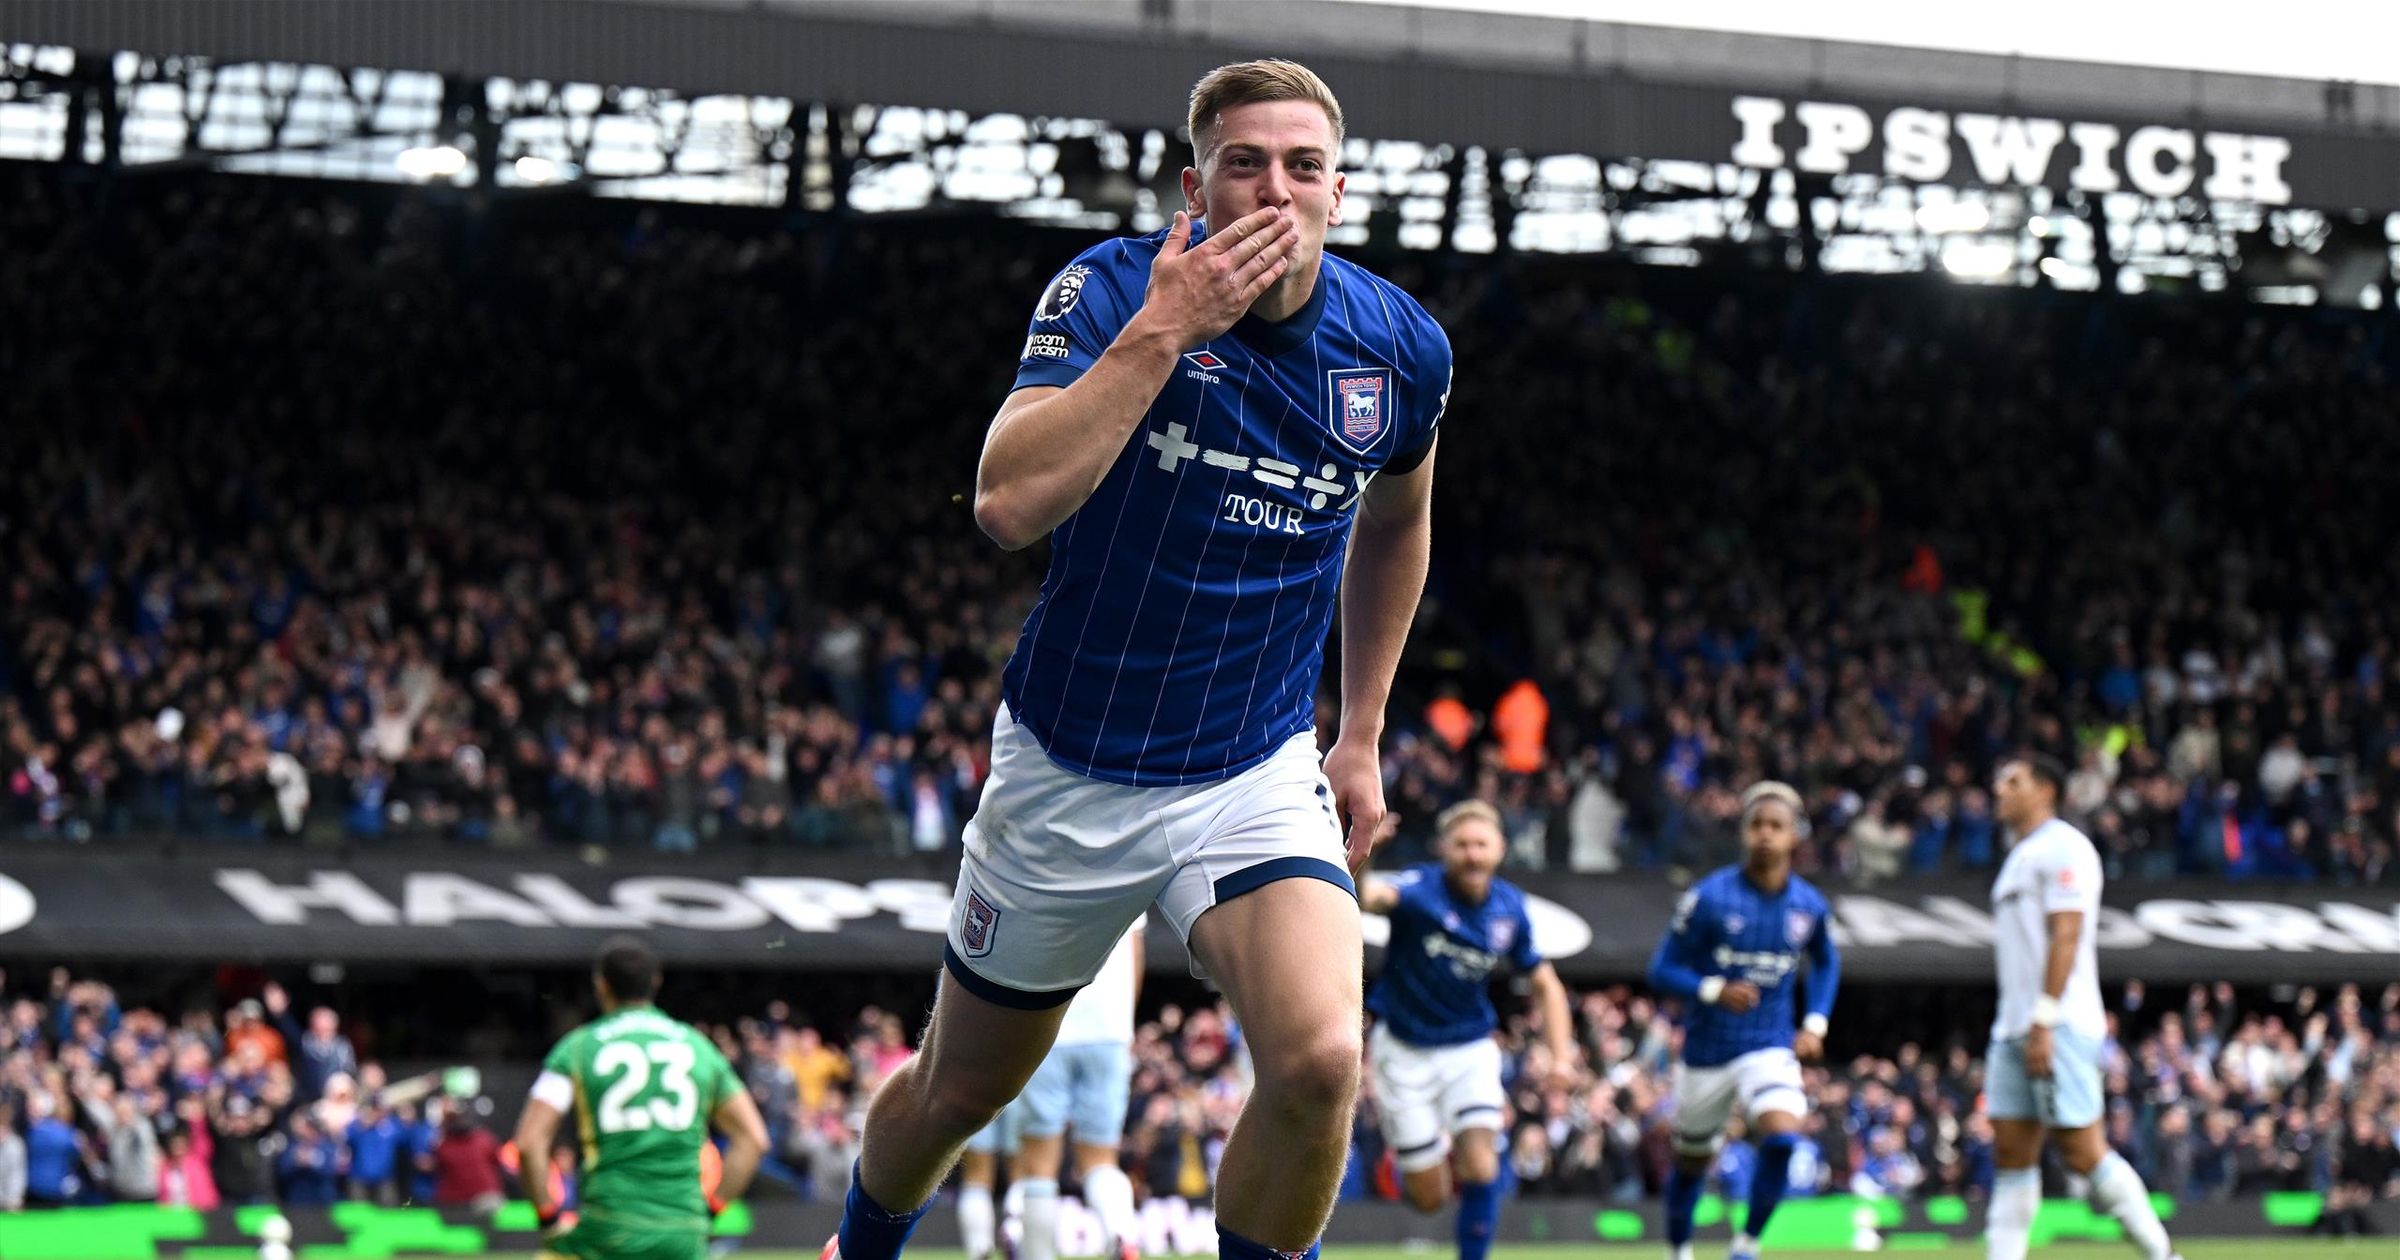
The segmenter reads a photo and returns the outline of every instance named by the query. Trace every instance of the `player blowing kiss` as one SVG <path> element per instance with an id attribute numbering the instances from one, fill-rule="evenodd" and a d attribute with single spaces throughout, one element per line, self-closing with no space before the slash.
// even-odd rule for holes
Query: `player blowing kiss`
<path id="1" fill-rule="evenodd" d="M 1058 274 L 1036 304 L 1012 390 L 992 421 L 978 470 L 974 516 L 1003 549 L 1052 544 L 1043 590 L 1005 669 L 988 781 L 966 836 L 940 988 L 920 1050 L 874 1097 L 843 1217 L 825 1260 L 894 1260 L 966 1140 L 1021 1091 L 1055 1038 L 1065 1003 L 1097 973 L 1129 923 L 1154 907 L 1230 999 L 1253 1057 L 1256 1086 L 1220 1158 L 1215 1212 L 1222 1256 L 1242 1260 L 1312 1254 L 1331 1210 L 1347 1152 L 1361 1060 L 1361 942 L 1354 881 L 1385 813 L 1377 751 L 1391 679 L 1425 580 L 1435 432 L 1448 396 L 1448 338 L 1407 293 L 1322 249 L 1342 213 L 1342 110 L 1323 80 L 1291 61 L 1256 61 L 1218 68 L 1193 87 L 1189 117 L 1195 164 L 1181 174 L 1185 205 L 1163 232 L 1099 243 Z M 1340 734 L 1320 762 L 1313 720 L 1325 642 L 1337 610 L 1341 617 Z"/>
<path id="2" fill-rule="evenodd" d="M 1751 1260 L 1785 1191 L 1802 1118 L 1809 1110 L 1800 1063 L 1819 1059 L 1838 988 L 1840 959 L 1831 935 L 1828 904 L 1815 887 L 1792 872 L 1792 854 L 1808 832 L 1801 797 L 1790 785 L 1769 781 L 1754 785 L 1740 798 L 1744 862 L 1711 873 L 1686 893 L 1650 964 L 1651 986 L 1688 1002 L 1683 1049 L 1675 1071 L 1675 1164 L 1666 1187 L 1665 1228 L 1673 1260 L 1692 1260 L 1695 1207 L 1737 1100 L 1757 1142 L 1757 1164 L 1746 1214 L 1728 1253 L 1732 1260 Z M 1795 1038 L 1795 998 L 1804 986 L 1806 1015 Z"/>

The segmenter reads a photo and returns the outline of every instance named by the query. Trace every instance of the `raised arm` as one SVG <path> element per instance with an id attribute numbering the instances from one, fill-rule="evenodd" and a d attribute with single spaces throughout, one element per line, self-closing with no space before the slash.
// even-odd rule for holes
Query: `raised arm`
<path id="1" fill-rule="evenodd" d="M 1388 879 L 1370 878 L 1362 881 L 1359 887 L 1361 910 L 1370 913 L 1388 915 L 1400 905 L 1400 894 L 1398 888 Z"/>
<path id="2" fill-rule="evenodd" d="M 1245 217 L 1193 247 L 1191 219 L 1180 212 L 1158 252 L 1141 307 L 1113 331 L 1087 314 L 1074 320 L 1073 302 L 1033 337 L 1055 339 L 1049 350 L 1069 364 L 1097 350 L 1099 354 L 1066 386 L 1024 386 L 1010 393 L 992 422 L 978 468 L 974 508 L 977 524 L 1003 549 L 1018 550 L 1047 535 L 1087 501 L 1124 449 L 1185 350 L 1229 330 L 1287 269 L 1297 237 L 1291 218 L 1271 207 Z M 1107 344 L 1077 347 L 1078 338 Z"/>

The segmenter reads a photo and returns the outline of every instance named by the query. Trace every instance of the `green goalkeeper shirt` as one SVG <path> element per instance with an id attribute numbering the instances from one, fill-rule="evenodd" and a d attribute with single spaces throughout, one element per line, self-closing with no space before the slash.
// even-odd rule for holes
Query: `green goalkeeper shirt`
<path id="1" fill-rule="evenodd" d="M 578 1211 L 583 1217 L 622 1225 L 675 1230 L 706 1230 L 709 1218 L 701 1171 L 701 1147 L 708 1141 L 711 1118 L 726 1099 L 744 1087 L 721 1052 L 698 1030 L 646 1005 L 624 1007 L 565 1036 L 550 1053 L 532 1095 L 572 1115 L 580 1145 Z"/>

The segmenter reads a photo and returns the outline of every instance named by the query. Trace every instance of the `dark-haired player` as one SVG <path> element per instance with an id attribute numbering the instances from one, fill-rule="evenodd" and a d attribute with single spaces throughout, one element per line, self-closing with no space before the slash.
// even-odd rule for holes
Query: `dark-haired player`
<path id="1" fill-rule="evenodd" d="M 1654 989 L 1686 1000 L 1685 1040 L 1675 1076 L 1675 1163 L 1666 1191 L 1666 1232 L 1673 1260 L 1690 1260 L 1695 1208 L 1705 1176 L 1719 1149 L 1730 1113 L 1738 1101 L 1757 1146 L 1757 1167 L 1744 1220 L 1729 1252 L 1730 1260 L 1754 1260 L 1769 1221 L 1786 1190 L 1789 1167 L 1808 1106 L 1800 1064 L 1819 1057 L 1838 988 L 1839 958 L 1830 930 L 1828 903 L 1814 886 L 1792 872 L 1794 850 L 1808 832 L 1799 792 L 1772 780 L 1750 787 L 1741 797 L 1743 861 L 1705 876 L 1683 899 L 1649 969 Z M 1795 1007 L 1804 1002 L 1805 1015 L 1795 1020 Z"/>
<path id="2" fill-rule="evenodd" d="M 621 936 L 605 944 L 594 965 L 593 984 L 603 1015 L 563 1037 L 547 1058 L 519 1122 L 516 1138 L 524 1188 L 546 1233 L 543 1256 L 593 1260 L 700 1260 L 708 1254 L 707 1234 L 714 1208 L 741 1195 L 757 1169 L 768 1138 L 762 1115 L 721 1053 L 702 1032 L 667 1016 L 653 1005 L 663 977 L 656 953 L 637 939 Z M 580 1149 L 578 1206 L 573 1226 L 559 1229 L 562 1206 L 551 1196 L 549 1157 L 562 1117 L 573 1115 Z M 716 1194 L 703 1188 L 702 1153 L 712 1126 L 728 1138 Z"/>
<path id="3" fill-rule="evenodd" d="M 2014 839 L 1991 893 L 1999 1002 L 1986 1061 L 1986 1097 L 1995 1132 L 1996 1172 L 1987 1223 L 1987 1254 L 1990 1260 L 2024 1260 L 2040 1199 L 2039 1152 L 2047 1134 L 2068 1167 L 2088 1180 L 2091 1207 L 2117 1220 L 2143 1260 L 2169 1260 L 2173 1249 L 2138 1173 L 2108 1146 L 2102 1127 L 2103 1101 L 2100 1055 L 2107 1024 L 2097 978 L 2095 935 L 2104 872 L 2097 851 L 2086 834 L 2057 816 L 2066 772 L 2054 758 L 2029 752 L 2002 762 L 1994 786 L 1996 818 Z"/>

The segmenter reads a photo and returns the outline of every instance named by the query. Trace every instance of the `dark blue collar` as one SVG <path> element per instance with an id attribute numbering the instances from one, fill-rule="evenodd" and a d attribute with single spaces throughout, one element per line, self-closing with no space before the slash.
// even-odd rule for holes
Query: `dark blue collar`
<path id="1" fill-rule="evenodd" d="M 1248 313 L 1230 330 L 1233 336 L 1259 354 L 1271 358 L 1293 350 L 1306 343 L 1321 321 L 1331 280 L 1331 269 L 1321 255 L 1319 270 L 1310 296 L 1301 309 L 1282 321 L 1270 321 Z"/>

